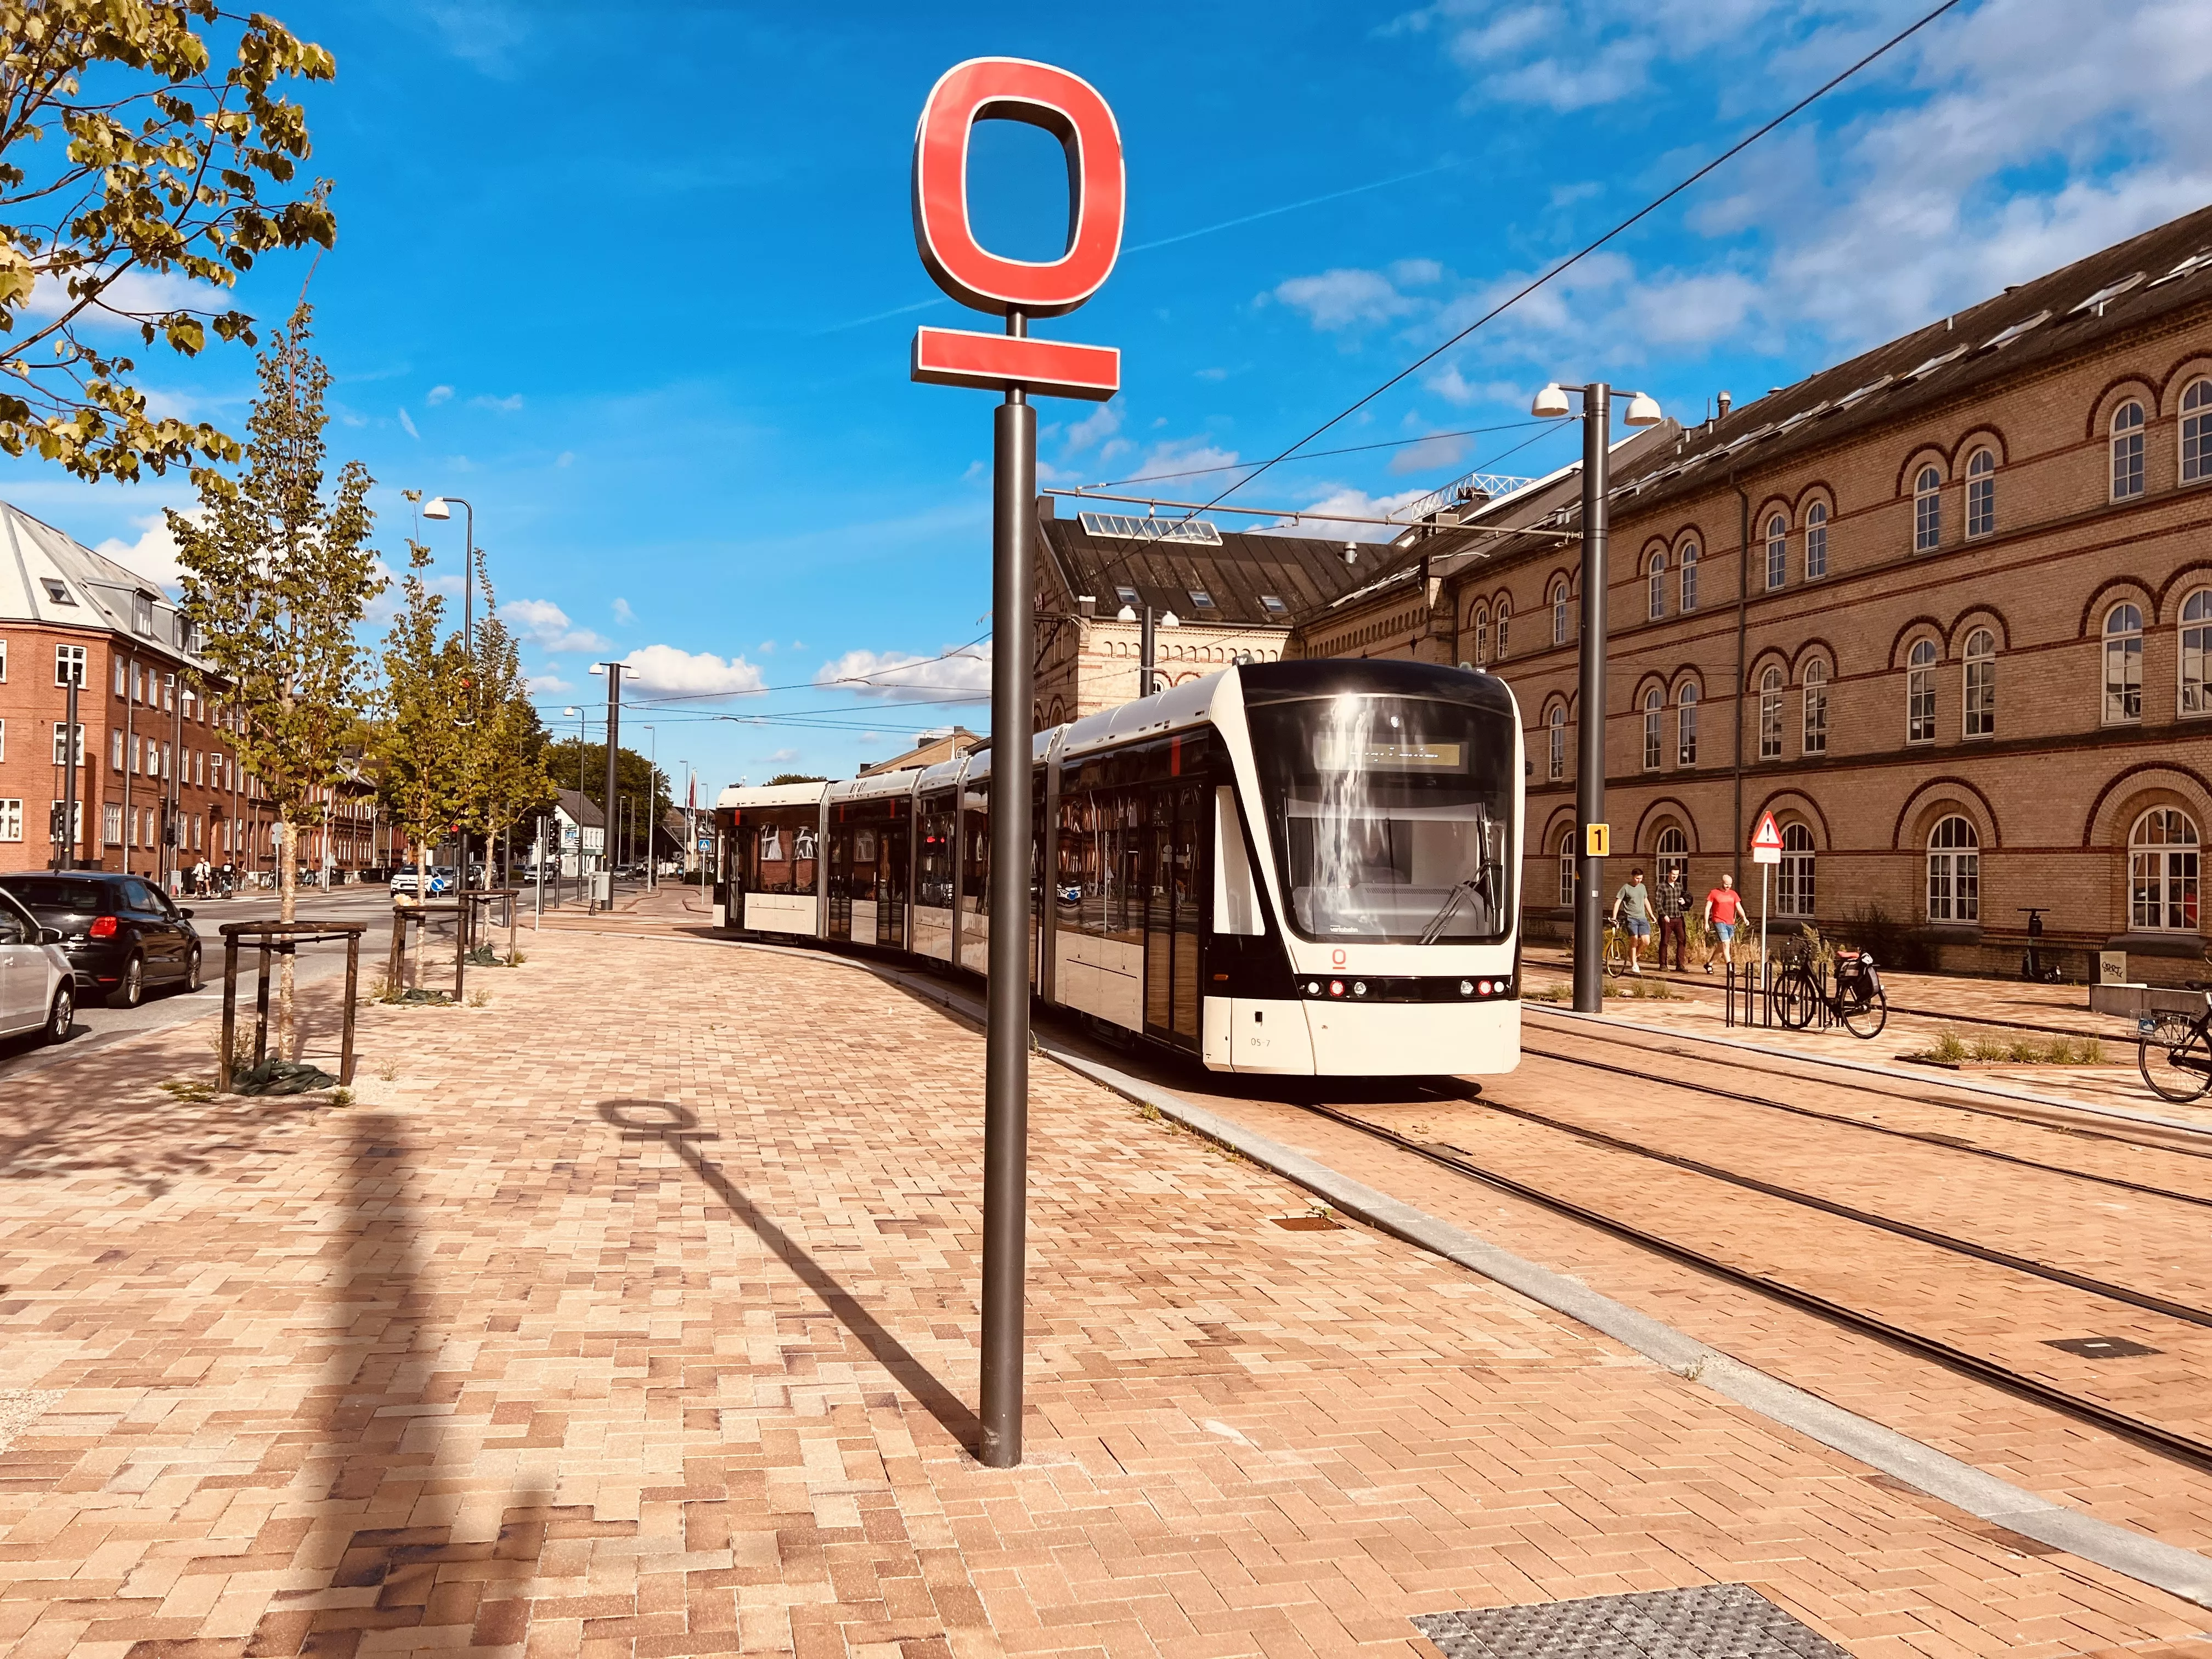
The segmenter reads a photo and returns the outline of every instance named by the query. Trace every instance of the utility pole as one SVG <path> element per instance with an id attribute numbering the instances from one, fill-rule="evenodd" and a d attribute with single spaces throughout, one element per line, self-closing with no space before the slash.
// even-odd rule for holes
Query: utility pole
<path id="1" fill-rule="evenodd" d="M 599 665 L 607 678 L 606 752 L 603 846 L 611 854 L 616 815 L 621 678 L 624 665 L 619 662 L 608 662 Z M 613 908 L 611 865 L 610 861 L 605 879 L 605 908 Z"/>
<path id="2" fill-rule="evenodd" d="M 1148 603 L 1143 609 L 1140 625 L 1140 655 L 1139 676 L 1138 696 L 1140 699 L 1151 695 L 1154 688 L 1154 673 L 1157 646 L 1154 608 Z"/>

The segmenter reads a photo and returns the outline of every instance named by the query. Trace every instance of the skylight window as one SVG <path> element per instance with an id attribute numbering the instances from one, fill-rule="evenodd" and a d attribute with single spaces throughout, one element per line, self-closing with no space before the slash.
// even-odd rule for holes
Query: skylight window
<path id="1" fill-rule="evenodd" d="M 2212 263 L 2212 248 L 2191 255 L 2152 283 L 2150 286 L 2154 287 L 2188 276 Z"/>
<path id="2" fill-rule="evenodd" d="M 1260 596 L 1264 609 L 1272 616 L 1287 616 L 1288 607 L 1279 596 L 1270 593 L 1264 593 Z"/>
<path id="3" fill-rule="evenodd" d="M 1893 376 L 1887 374 L 1847 394 L 1838 400 L 1835 406 L 1838 409 L 1847 408 L 1883 389 L 1891 383 Z"/>
<path id="4" fill-rule="evenodd" d="M 1222 544 L 1218 528 L 1209 520 L 1140 518 L 1085 512 L 1078 515 L 1085 532 L 1098 538 L 1179 542 L 1218 546 Z"/>
<path id="5" fill-rule="evenodd" d="M 2047 308 L 2014 324 L 1984 343 L 1983 349 L 1999 349 L 2011 343 L 2048 320 L 2052 313 Z"/>
<path id="6" fill-rule="evenodd" d="M 2146 273 L 2140 270 L 2102 288 L 2076 304 L 2069 313 L 2069 316 L 2087 311 L 2101 315 L 2105 305 L 2130 291 L 2145 280 Z"/>
<path id="7" fill-rule="evenodd" d="M 1957 359 L 1970 349 L 1966 344 L 1962 343 L 1923 362 L 1902 377 L 1902 380 L 1908 383 L 1929 374 Z"/>
<path id="8" fill-rule="evenodd" d="M 1194 607 L 1204 609 L 1214 609 L 1214 602 L 1207 591 L 1200 588 L 1189 588 L 1186 590 Z"/>
<path id="9" fill-rule="evenodd" d="M 1132 586 L 1118 584 L 1115 589 L 1116 596 L 1121 604 L 1126 606 L 1133 607 L 1139 605 L 1140 600 L 1138 592 Z"/>
<path id="10" fill-rule="evenodd" d="M 75 605 L 76 602 L 64 582 L 56 578 L 42 578 L 41 581 L 50 601 L 58 605 Z"/>

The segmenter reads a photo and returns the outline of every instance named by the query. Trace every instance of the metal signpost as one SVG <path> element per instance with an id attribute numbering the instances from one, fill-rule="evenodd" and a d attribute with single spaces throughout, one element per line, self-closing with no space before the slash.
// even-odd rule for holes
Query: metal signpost
<path id="1" fill-rule="evenodd" d="M 1066 71 L 1029 60 L 984 57 L 955 65 L 933 87 L 917 128 L 913 164 L 912 210 L 920 256 L 935 282 L 957 302 L 1005 319 L 1005 335 L 922 327 L 912 343 L 912 380 L 1002 392 L 994 416 L 994 623 L 989 871 L 980 1462 L 1001 1468 L 1020 1462 L 1024 1340 L 1031 836 L 1032 664 L 1030 630 L 1036 528 L 1035 394 L 1105 401 L 1119 389 L 1119 350 L 1029 337 L 1030 321 L 1073 312 L 1101 287 L 1118 258 L 1125 215 L 1126 185 L 1120 136 L 1110 109 L 1092 86 Z M 967 205 L 967 155 L 971 130 L 978 119 L 1012 119 L 1039 127 L 1060 139 L 1067 157 L 1070 186 L 1067 247 L 1059 259 L 1036 264 L 994 256 L 975 240 Z"/>
<path id="2" fill-rule="evenodd" d="M 1766 983 L 1767 928 L 1769 891 L 1772 867 L 1779 865 L 1783 842 L 1778 823 L 1771 812 L 1763 812 L 1751 840 L 1752 858 L 1761 872 L 1761 921 L 1759 960 L 1759 975 L 1762 987 Z"/>

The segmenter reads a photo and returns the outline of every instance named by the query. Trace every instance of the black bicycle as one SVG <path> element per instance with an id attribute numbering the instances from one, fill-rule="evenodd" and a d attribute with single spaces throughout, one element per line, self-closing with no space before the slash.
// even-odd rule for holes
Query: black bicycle
<path id="1" fill-rule="evenodd" d="M 1863 951 L 1838 950 L 1832 986 L 1808 963 L 1801 961 L 1783 970 L 1771 991 L 1777 1020 L 1789 1030 L 1807 1030 L 1823 1008 L 1856 1037 L 1871 1040 L 1887 1025 L 1887 1000 L 1873 957 Z"/>
<path id="2" fill-rule="evenodd" d="M 2203 1012 L 2193 1016 L 2177 1011 L 2147 1012 L 2138 1016 L 2138 1066 L 2147 1086 L 2166 1101 L 2182 1104 L 2202 1097 L 2212 1085 L 2212 1000 Z"/>

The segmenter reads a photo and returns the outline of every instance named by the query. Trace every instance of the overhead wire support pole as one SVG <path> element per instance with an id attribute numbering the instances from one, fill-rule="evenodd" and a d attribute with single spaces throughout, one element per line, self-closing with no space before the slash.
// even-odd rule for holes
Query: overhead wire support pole
<path id="1" fill-rule="evenodd" d="M 1577 848 L 1574 921 L 1573 1006 L 1577 1012 L 1601 1012 L 1604 858 L 1595 851 L 1605 820 L 1607 471 L 1611 389 L 1604 381 L 1583 386 L 1583 455 L 1582 471 L 1582 537 L 1577 797 Z"/>

